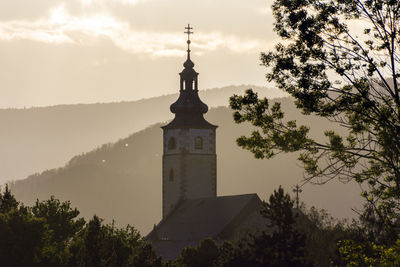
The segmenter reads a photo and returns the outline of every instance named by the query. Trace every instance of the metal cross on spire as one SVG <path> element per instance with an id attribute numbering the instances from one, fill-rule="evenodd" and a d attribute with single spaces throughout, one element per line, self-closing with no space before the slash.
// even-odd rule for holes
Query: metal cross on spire
<path id="1" fill-rule="evenodd" d="M 187 27 L 185 27 L 186 31 L 184 33 L 188 35 L 188 41 L 187 39 L 188 49 L 188 53 L 190 53 L 190 43 L 191 43 L 190 39 L 190 35 L 194 33 L 194 32 L 190 30 L 193 30 L 193 28 L 192 26 L 191 28 L 189 23 Z"/>
<path id="2" fill-rule="evenodd" d="M 193 28 L 192 26 L 191 28 L 189 23 L 187 27 L 184 28 L 188 31 L 185 32 L 183 33 L 188 34 L 188 40 L 190 40 L 190 34 L 193 34 L 194 32 L 190 30 L 193 30 Z"/>

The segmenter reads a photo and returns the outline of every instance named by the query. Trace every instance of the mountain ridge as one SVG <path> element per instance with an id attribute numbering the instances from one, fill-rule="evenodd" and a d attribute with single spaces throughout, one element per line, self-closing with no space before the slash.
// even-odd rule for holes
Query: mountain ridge
<path id="1" fill-rule="evenodd" d="M 120 139 L 114 143 L 107 143 L 89 152 L 75 156 L 63 167 L 31 175 L 27 179 L 16 181 L 10 185 L 11 189 L 18 198 L 28 205 L 38 199 L 46 199 L 52 195 L 63 200 L 68 200 L 81 211 L 85 217 L 90 217 L 95 213 L 109 221 L 114 219 L 118 225 L 132 224 L 145 234 L 161 219 L 161 200 L 162 188 L 161 184 L 162 132 L 159 127 L 165 123 L 158 123 Z M 258 193 L 261 198 L 267 198 L 280 184 L 290 193 L 293 186 L 302 180 L 302 170 L 296 160 L 296 154 L 282 154 L 270 160 L 256 160 L 251 153 L 238 147 L 235 140 L 241 135 L 249 134 L 252 128 L 247 124 L 234 124 L 232 117 L 232 111 L 226 107 L 211 108 L 206 117 L 208 121 L 219 126 L 217 133 L 217 195 L 229 195 L 251 193 Z M 354 216 L 350 209 L 360 205 L 359 191 L 356 184 L 345 185 L 334 181 L 325 186 L 313 186 L 305 184 L 301 198 L 307 205 L 314 205 L 320 208 L 325 208 L 337 217 L 349 217 Z M 282 108 L 290 119 L 296 119 L 299 124 L 309 124 L 314 133 L 332 126 L 323 119 L 305 117 L 298 112 L 289 98 L 279 99 L 282 104 Z M 340 193 L 341 197 L 336 196 Z"/>
<path id="2" fill-rule="evenodd" d="M 169 105 L 177 99 L 178 93 L 134 101 L 92 104 L 58 105 L 50 107 L 39 107 L 28 109 L 0 109 L 0 124 L 4 126 L 0 134 L 0 184 L 12 180 L 24 178 L 30 174 L 57 167 L 62 166 L 73 156 L 95 149 L 98 145 L 116 141 L 120 138 L 143 129 L 154 123 L 171 119 L 174 115 L 169 112 Z M 253 88 L 263 96 L 273 96 L 281 93 L 276 89 L 269 89 L 248 85 L 243 85 L 204 90 L 199 91 L 201 97 L 210 107 L 227 106 L 229 97 L 234 94 L 242 94 L 246 88 Z"/>

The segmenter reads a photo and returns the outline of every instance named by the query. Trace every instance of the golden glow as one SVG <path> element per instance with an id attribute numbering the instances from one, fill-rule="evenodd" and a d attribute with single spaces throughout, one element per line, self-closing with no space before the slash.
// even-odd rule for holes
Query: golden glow
<path id="1" fill-rule="evenodd" d="M 107 3 L 120 3 L 124 5 L 134 5 L 138 3 L 140 1 L 138 0 L 80 0 L 83 6 L 89 6 L 93 4 L 103 4 L 103 5 Z"/>
<path id="2" fill-rule="evenodd" d="M 248 84 L 265 85 L 265 70 L 259 66 L 259 53 L 273 47 L 275 39 L 272 32 L 272 15 L 259 11 L 271 4 L 261 0 L 244 1 L 240 0 L 52 0 L 37 1 L 24 0 L 0 0 L 0 49 L 2 53 L 0 68 L 2 95 L 0 99 L 0 107 L 43 106 L 63 103 L 94 102 L 103 102 L 138 99 L 176 92 L 177 81 L 176 77 L 186 57 L 186 39 L 184 27 L 189 23 L 193 24 L 195 33 L 192 37 L 192 53 L 196 68 L 201 74 L 201 89 L 237 84 Z"/>
<path id="3" fill-rule="evenodd" d="M 67 11 L 64 4 L 50 10 L 50 16 L 46 19 L 41 19 L 34 22 L 20 21 L 4 22 L 0 24 L 0 39 L 6 40 L 19 39 L 31 39 L 37 41 L 48 43 L 82 43 L 82 34 L 85 38 L 85 42 L 88 40 L 87 44 L 93 43 L 96 38 L 103 36 L 111 39 L 115 45 L 122 49 L 132 53 L 143 53 L 161 57 L 181 56 L 185 54 L 185 50 L 182 49 L 182 45 L 185 41 L 185 36 L 180 32 L 169 33 L 165 32 L 137 31 L 133 30 L 128 23 L 118 20 L 110 15 L 104 14 L 93 14 L 85 16 L 71 16 Z M 219 32 L 204 33 L 198 32 L 194 37 L 193 46 L 198 54 L 219 49 L 219 48 L 225 48 L 237 53 L 250 52 L 264 48 L 269 44 L 253 39 L 243 39 L 233 35 L 225 35 Z M 86 5 L 93 2 L 85 0 Z"/>

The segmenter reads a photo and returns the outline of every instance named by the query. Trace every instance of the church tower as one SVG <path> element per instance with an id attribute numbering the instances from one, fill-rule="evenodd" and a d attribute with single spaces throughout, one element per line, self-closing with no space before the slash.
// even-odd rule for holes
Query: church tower
<path id="1" fill-rule="evenodd" d="M 180 94 L 178 99 L 170 107 L 171 112 L 175 114 L 175 118 L 167 125 L 162 127 L 163 131 L 163 160 L 162 164 L 163 208 L 163 219 L 169 214 L 179 202 L 186 199 L 190 199 L 208 197 L 216 197 L 216 130 L 217 126 L 211 124 L 205 120 L 203 116 L 208 110 L 208 106 L 201 101 L 198 94 L 198 74 L 194 69 L 194 64 L 191 60 L 190 55 L 190 36 L 192 28 L 189 26 L 185 28 L 188 35 L 187 61 L 183 64 L 184 68 L 180 75 Z"/>

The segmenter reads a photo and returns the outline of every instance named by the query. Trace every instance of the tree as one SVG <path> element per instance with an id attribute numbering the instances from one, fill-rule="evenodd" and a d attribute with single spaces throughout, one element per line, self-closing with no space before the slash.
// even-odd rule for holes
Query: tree
<path id="1" fill-rule="evenodd" d="M 400 1 L 394 0 L 275 0 L 272 9 L 275 20 L 274 29 L 284 42 L 277 45 L 274 51 L 261 54 L 261 63 L 269 69 L 266 76 L 268 81 L 274 82 L 281 89 L 287 92 L 294 98 L 296 106 L 305 114 L 323 117 L 345 130 L 347 134 L 340 134 L 336 131 L 325 131 L 326 142 L 310 138 L 308 127 L 286 119 L 279 103 L 270 106 L 267 99 L 260 99 L 250 90 L 243 96 L 232 96 L 230 106 L 235 110 L 234 118 L 237 123 L 248 121 L 259 129 L 247 137 L 242 136 L 238 140 L 238 145 L 254 153 L 257 158 L 270 158 L 281 152 L 299 152 L 299 159 L 304 167 L 307 181 L 318 183 L 323 183 L 335 178 L 348 181 L 353 179 L 364 187 L 362 195 L 373 208 L 376 215 L 388 228 L 393 228 L 400 212 L 400 95 L 399 90 L 400 38 Z"/>
<path id="2" fill-rule="evenodd" d="M 44 267 L 44 262 L 48 263 L 49 266 L 66 266 L 68 263 L 72 255 L 70 254 L 68 246 L 69 246 L 72 239 L 82 229 L 85 224 L 85 220 L 82 218 L 78 218 L 79 212 L 76 208 L 72 209 L 69 201 L 61 202 L 52 195 L 51 198 L 45 201 L 39 202 L 38 199 L 32 209 L 32 214 L 35 218 L 44 220 L 48 230 L 50 231 L 50 235 L 48 237 L 48 245 L 45 250 L 41 253 L 41 263 Z"/>
<path id="3" fill-rule="evenodd" d="M 273 267 L 288 266 L 312 266 L 311 261 L 306 259 L 306 251 L 305 236 L 298 229 L 298 213 L 293 208 L 293 201 L 280 186 L 270 197 L 268 202 L 263 202 L 263 206 L 261 210 L 261 214 L 269 225 L 263 232 L 250 233 L 238 240 L 226 241 L 219 245 L 213 240 L 209 238 L 202 240 L 198 246 L 183 248 L 178 258 L 174 261 L 168 261 L 164 266 L 177 267 L 215 266 L 228 267 L 255 266 L 269 266 Z"/>
<path id="4" fill-rule="evenodd" d="M 79 211 L 75 208 L 71 208 L 71 203 L 68 201 L 62 203 L 57 199 L 53 196 L 51 196 L 50 199 L 40 202 L 38 199 L 35 204 L 32 208 L 32 212 L 35 217 L 40 218 L 44 218 L 49 227 L 53 233 L 52 238 L 54 242 L 64 243 L 62 244 L 65 245 L 71 240 L 74 235 L 82 229 L 85 224 L 85 220 L 82 218 L 77 218 L 79 215 Z"/>
<path id="5" fill-rule="evenodd" d="M 179 266 L 201 267 L 204 266 L 217 266 L 218 259 L 219 255 L 219 248 L 215 241 L 211 238 L 207 238 L 200 242 L 199 246 L 195 247 L 187 247 L 182 250 L 180 256 L 176 260 L 175 266 Z"/>
<path id="6" fill-rule="evenodd" d="M 269 220 L 268 229 L 259 235 L 253 237 L 250 243 L 250 247 L 257 266 L 308 266 L 305 257 L 305 236 L 299 232 L 296 226 L 296 222 L 298 215 L 293 212 L 293 201 L 288 194 L 285 193 L 281 186 L 269 197 L 269 202 L 263 202 L 263 208 L 261 212 L 262 216 Z"/>
<path id="7" fill-rule="evenodd" d="M 48 238 L 51 234 L 42 218 L 35 218 L 32 214 L 29 208 L 19 204 L 7 187 L 4 192 L 0 194 L 0 251 L 1 265 L 6 266 L 39 266 L 41 255 L 48 243 Z"/>
<path id="8" fill-rule="evenodd" d="M 83 227 L 85 222 L 82 218 L 78 219 L 79 211 L 71 208 L 69 202 L 61 202 L 53 197 L 46 201 L 41 202 L 37 201 L 34 207 L 26 207 L 18 202 L 6 186 L 5 191 L 0 196 L 0 255 L 2 262 L 5 266 L 67 266 L 72 256 L 69 250 L 69 246 L 72 239 Z"/>
<path id="9" fill-rule="evenodd" d="M 86 224 L 83 218 L 78 218 L 79 210 L 70 208 L 70 202 L 61 202 L 53 197 L 48 200 L 41 202 L 37 201 L 34 207 L 26 207 L 18 202 L 6 186 L 5 191 L 0 193 L 0 250 L 1 266 L 94 266 L 98 267 L 105 266 L 161 266 L 161 258 L 156 256 L 152 246 L 143 239 L 135 228 L 130 226 L 120 229 L 108 224 L 102 225 L 102 219 L 96 216 Z"/>
<path id="10" fill-rule="evenodd" d="M 298 214 L 293 209 L 293 200 L 288 196 L 280 186 L 270 197 L 268 202 L 263 202 L 263 207 L 261 211 L 262 216 L 266 219 L 269 225 L 265 230 L 260 233 L 253 233 L 242 239 L 233 243 L 223 243 L 219 250 L 218 266 L 225 266 L 229 267 L 240 266 L 269 266 L 273 267 L 288 266 L 311 266 L 306 257 L 306 251 L 305 236 L 297 230 Z"/>
<path id="11" fill-rule="evenodd" d="M 256 262 L 252 254 L 252 250 L 249 246 L 249 242 L 248 238 L 252 239 L 249 237 L 235 242 L 230 242 L 226 241 L 220 246 L 219 250 L 219 254 L 218 262 L 217 266 L 226 267 L 234 267 L 251 266 L 255 266 Z"/>
<path id="12" fill-rule="evenodd" d="M 390 247 L 386 247 L 382 245 L 377 245 L 373 242 L 364 242 L 362 243 L 351 240 L 344 240 L 339 242 L 339 253 L 341 257 L 341 261 L 336 264 L 339 266 L 388 266 L 386 267 L 395 266 L 400 266 L 400 238 Z"/>
<path id="13" fill-rule="evenodd" d="M 129 225 L 123 229 L 118 229 L 109 224 L 103 225 L 102 220 L 98 216 L 94 216 L 82 231 L 76 235 L 71 246 L 71 252 L 73 255 L 70 266 L 91 266 L 95 267 L 108 266 L 161 266 L 161 259 L 155 255 L 153 248 L 147 243 L 143 239 L 137 230 Z"/>
<path id="14" fill-rule="evenodd" d="M 19 204 L 19 203 L 11 193 L 9 189 L 7 183 L 4 192 L 1 194 L 0 192 L 0 213 L 5 213 L 10 211 L 13 209 L 17 209 Z"/>
<path id="15" fill-rule="evenodd" d="M 331 262 L 338 262 L 340 258 L 338 251 L 338 240 L 353 239 L 365 241 L 364 235 L 360 235 L 359 226 L 354 223 L 349 225 L 347 220 L 340 220 L 333 217 L 323 209 L 319 210 L 314 207 L 307 209 L 303 203 L 300 209 L 305 216 L 304 220 L 297 220 L 297 225 L 300 230 L 306 237 L 306 255 L 308 260 L 314 262 L 316 266 L 333 266 Z"/>

